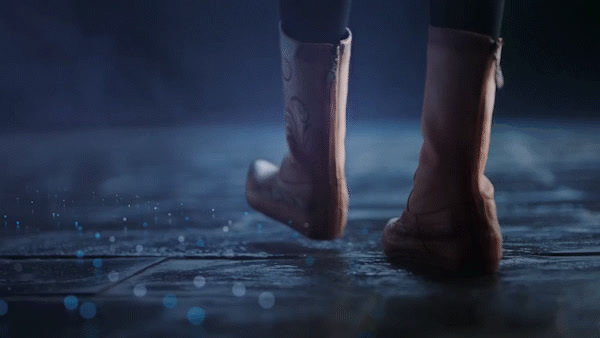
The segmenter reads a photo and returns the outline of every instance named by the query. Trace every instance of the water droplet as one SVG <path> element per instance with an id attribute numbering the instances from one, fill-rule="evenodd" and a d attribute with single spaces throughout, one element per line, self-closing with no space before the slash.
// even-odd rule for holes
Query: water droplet
<path id="1" fill-rule="evenodd" d="M 175 295 L 171 294 L 167 294 L 163 299 L 163 304 L 166 308 L 171 309 L 175 308 L 177 304 L 177 299 Z"/>
<path id="2" fill-rule="evenodd" d="M 229 227 L 227 226 L 223 226 L 223 232 L 228 232 L 229 231 Z"/>
<path id="3" fill-rule="evenodd" d="M 108 275 L 108 277 L 109 281 L 113 282 L 117 282 L 119 279 L 119 274 L 118 272 L 113 270 Z"/>
<path id="4" fill-rule="evenodd" d="M 78 250 L 75 255 L 76 255 L 76 257 L 81 259 L 82 258 L 84 257 L 84 252 L 82 250 Z"/>
<path id="5" fill-rule="evenodd" d="M 17 272 L 22 272 L 23 268 L 21 263 L 15 263 L 14 266 L 14 270 Z"/>
<path id="6" fill-rule="evenodd" d="M 170 211 L 167 215 L 170 217 L 171 216 L 172 216 L 171 212 Z"/>
<path id="7" fill-rule="evenodd" d="M 142 252 L 144 248 L 143 247 L 143 246 L 138 244 L 136 247 L 136 251 L 138 254 Z"/>
<path id="8" fill-rule="evenodd" d="M 123 217 L 122 219 L 125 223 L 127 221 L 127 217 Z"/>
<path id="9" fill-rule="evenodd" d="M 201 288 L 205 286 L 206 282 L 205 278 L 202 276 L 199 275 L 194 278 L 193 283 L 196 288 Z"/>
<path id="10" fill-rule="evenodd" d="M 185 241 L 185 237 L 182 235 L 181 234 L 178 238 L 178 240 L 181 244 L 182 243 Z"/>
<path id="11" fill-rule="evenodd" d="M 88 302 L 83 302 L 80 308 L 80 315 L 85 319 L 91 319 L 95 317 L 97 311 L 96 306 L 94 303 Z"/>
<path id="12" fill-rule="evenodd" d="M 273 307 L 275 303 L 275 298 L 272 292 L 262 292 L 259 296 L 258 301 L 259 305 L 264 309 L 269 309 Z"/>
<path id="13" fill-rule="evenodd" d="M 233 295 L 240 297 L 244 296 L 246 292 L 246 288 L 244 284 L 240 282 L 236 282 L 233 284 L 232 291 Z"/>
<path id="14" fill-rule="evenodd" d="M 95 258 L 93 261 L 93 266 L 96 268 L 101 268 L 103 263 L 101 258 Z"/>
<path id="15" fill-rule="evenodd" d="M 116 240 L 115 236 L 110 236 L 109 241 L 112 243 L 114 243 Z"/>
<path id="16" fill-rule="evenodd" d="M 198 325 L 202 324 L 205 318 L 205 310 L 199 307 L 193 307 L 188 310 L 187 317 L 189 321 L 192 325 Z"/>
<path id="17" fill-rule="evenodd" d="M 69 295 L 64 298 L 64 305 L 67 310 L 75 310 L 77 307 L 79 302 L 78 301 L 77 297 L 73 295 Z"/>
<path id="18" fill-rule="evenodd" d="M 146 295 L 147 291 L 147 290 L 144 284 L 138 284 L 134 286 L 133 292 L 136 297 L 143 297 Z"/>
<path id="19" fill-rule="evenodd" d="M 231 226 L 232 224 L 232 220 L 228 220 L 228 225 Z"/>
<path id="20" fill-rule="evenodd" d="M 231 249 L 226 249 L 224 252 L 224 256 L 228 258 L 234 257 L 234 251 Z"/>

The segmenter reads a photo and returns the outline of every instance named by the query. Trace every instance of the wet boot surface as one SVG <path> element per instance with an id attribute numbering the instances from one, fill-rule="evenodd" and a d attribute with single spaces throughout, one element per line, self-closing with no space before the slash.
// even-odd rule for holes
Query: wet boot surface
<path id="1" fill-rule="evenodd" d="M 486 175 L 493 181 L 499 221 L 504 241 L 499 274 L 473 278 L 452 278 L 438 271 L 425 271 L 387 261 L 379 241 L 386 221 L 402 213 L 412 186 L 421 142 L 419 121 L 395 121 L 378 124 L 349 124 L 347 135 L 346 175 L 350 192 L 348 222 L 344 235 L 335 241 L 313 241 L 249 208 L 244 195 L 247 166 L 254 158 L 265 157 L 275 163 L 286 154 L 285 133 L 280 124 L 106 130 L 1 135 L 0 145 L 0 336 L 242 336 L 480 336 L 595 336 L 600 328 L 600 141 L 596 125 L 537 121 L 494 121 Z"/>

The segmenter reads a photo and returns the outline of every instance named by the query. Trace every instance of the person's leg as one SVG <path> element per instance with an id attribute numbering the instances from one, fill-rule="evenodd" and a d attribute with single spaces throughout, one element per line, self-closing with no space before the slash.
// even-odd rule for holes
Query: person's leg
<path id="1" fill-rule="evenodd" d="M 330 240 L 341 236 L 346 225 L 348 205 L 348 192 L 344 169 L 345 159 L 345 144 L 346 104 L 352 36 L 347 28 L 350 0 L 281 0 L 282 28 L 280 32 L 280 44 L 284 93 L 284 112 L 286 135 L 289 152 L 284 158 L 280 167 L 263 160 L 254 161 L 249 168 L 246 184 L 246 198 L 251 207 L 285 224 L 309 238 Z"/>
<path id="2" fill-rule="evenodd" d="M 283 30 L 290 37 L 303 42 L 325 42 L 334 43 L 344 38 L 346 34 L 346 30 L 349 24 L 351 0 L 280 0 L 280 14 Z"/>
<path id="3" fill-rule="evenodd" d="M 471 31 L 498 38 L 500 34 L 505 0 L 430 0 L 430 17 L 432 26 L 460 29 Z"/>
<path id="4" fill-rule="evenodd" d="M 402 216 L 389 221 L 384 230 L 382 239 L 384 251 L 388 256 L 415 261 L 420 264 L 462 273 L 492 273 L 498 270 L 502 252 L 502 237 L 497 218 L 493 185 L 484 174 L 488 153 L 496 87 L 502 83 L 499 65 L 502 42 L 499 35 L 502 0 L 431 0 L 432 10 L 432 24 L 429 29 L 429 39 L 427 47 L 427 67 L 422 119 L 423 144 L 414 180 L 413 188 Z"/>

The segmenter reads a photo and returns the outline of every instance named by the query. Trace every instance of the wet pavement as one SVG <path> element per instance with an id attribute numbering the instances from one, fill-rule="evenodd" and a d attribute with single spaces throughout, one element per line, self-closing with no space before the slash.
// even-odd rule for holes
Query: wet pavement
<path id="1" fill-rule="evenodd" d="M 600 140 L 597 123 L 561 124 L 530 120 L 495 124 L 487 173 L 496 187 L 498 211 L 504 237 L 504 256 L 498 276 L 463 279 L 427 275 L 389 263 L 381 253 L 380 234 L 386 220 L 401 213 L 409 194 L 421 140 L 418 122 L 375 123 L 349 126 L 347 145 L 347 171 L 351 200 L 347 230 L 341 239 L 331 242 L 310 241 L 250 209 L 243 196 L 246 168 L 252 159 L 262 157 L 278 163 L 285 151 L 283 129 L 278 125 L 233 125 L 97 130 L 50 133 L 8 134 L 0 136 L 0 290 L 0 336 L 74 336 L 81 337 L 160 336 L 305 336 L 366 337 L 395 335 L 412 336 L 600 336 Z"/>

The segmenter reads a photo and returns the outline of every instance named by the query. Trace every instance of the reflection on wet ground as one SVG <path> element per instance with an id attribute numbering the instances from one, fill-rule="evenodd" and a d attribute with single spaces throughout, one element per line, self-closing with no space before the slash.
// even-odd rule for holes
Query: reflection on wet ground
<path id="1" fill-rule="evenodd" d="M 421 140 L 417 123 L 392 124 L 349 126 L 346 167 L 352 200 L 346 234 L 334 242 L 310 241 L 250 209 L 243 198 L 245 172 L 252 158 L 264 157 L 277 163 L 285 151 L 283 130 L 277 126 L 217 126 L 83 131 L 40 134 L 16 134 L 0 136 L 0 315 L 0 336 L 31 335 L 95 336 L 161 335 L 312 336 L 462 335 L 565 336 L 595 335 L 600 331 L 600 153 L 600 138 L 592 125 L 556 125 L 540 122 L 535 129 L 518 124 L 496 124 L 494 130 L 487 175 L 495 183 L 499 215 L 505 240 L 501 271 L 497 276 L 462 279 L 430 275 L 388 262 L 380 251 L 380 232 L 388 218 L 399 215 L 409 194 Z"/>

